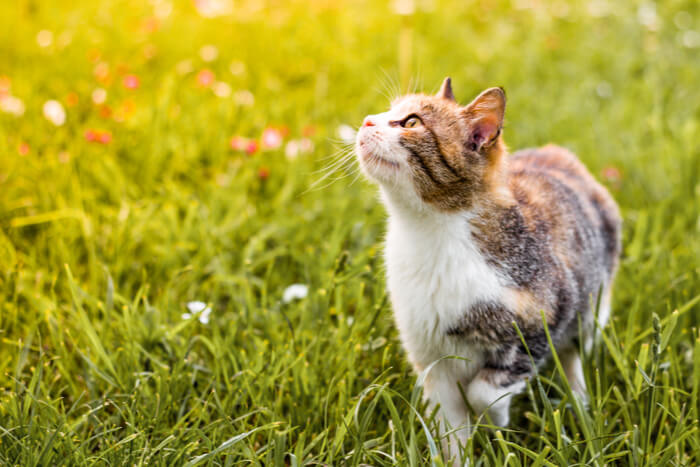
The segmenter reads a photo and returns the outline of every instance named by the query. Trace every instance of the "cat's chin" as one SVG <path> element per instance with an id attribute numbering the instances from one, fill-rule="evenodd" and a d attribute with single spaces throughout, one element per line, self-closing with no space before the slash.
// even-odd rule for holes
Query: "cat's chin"
<path id="1" fill-rule="evenodd" d="M 365 149 L 362 145 L 358 145 L 357 153 L 360 165 L 365 175 L 369 178 L 375 181 L 380 182 L 395 178 L 400 169 L 400 165 L 396 162 L 383 157 L 376 153 Z"/>

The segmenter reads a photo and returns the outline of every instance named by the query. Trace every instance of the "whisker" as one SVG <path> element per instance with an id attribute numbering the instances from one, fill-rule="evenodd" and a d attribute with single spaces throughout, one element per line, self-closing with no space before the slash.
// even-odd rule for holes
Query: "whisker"
<path id="1" fill-rule="evenodd" d="M 401 95 L 400 82 L 399 84 L 398 79 L 393 78 L 382 66 L 380 69 L 383 73 L 385 77 L 388 82 L 386 86 L 388 91 L 390 95 L 389 101 L 391 102 Z"/>

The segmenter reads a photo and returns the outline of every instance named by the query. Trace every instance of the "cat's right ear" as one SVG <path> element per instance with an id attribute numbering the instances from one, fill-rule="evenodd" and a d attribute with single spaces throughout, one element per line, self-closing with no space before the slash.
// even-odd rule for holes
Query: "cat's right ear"
<path id="1" fill-rule="evenodd" d="M 506 101 L 505 91 L 499 87 L 494 87 L 484 91 L 462 110 L 462 116 L 466 122 L 468 131 L 467 142 L 468 147 L 474 151 L 480 151 L 485 147 L 490 147 L 499 137 L 502 129 L 504 117 Z"/>

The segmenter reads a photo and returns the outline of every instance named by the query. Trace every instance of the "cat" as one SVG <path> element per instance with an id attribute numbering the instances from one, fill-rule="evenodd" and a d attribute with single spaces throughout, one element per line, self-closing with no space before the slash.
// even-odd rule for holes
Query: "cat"
<path id="1" fill-rule="evenodd" d="M 586 387 L 578 352 L 580 335 L 585 349 L 590 349 L 595 326 L 594 311 L 599 300 L 598 321 L 603 326 L 610 315 L 611 289 L 621 248 L 619 208 L 606 189 L 596 181 L 574 154 L 553 144 L 508 155 L 502 136 L 506 97 L 502 88 L 487 89 L 466 106 L 458 104 L 453 93 L 450 78 L 446 78 L 437 95 L 413 94 L 396 99 L 388 112 L 366 117 L 356 136 L 355 150 L 362 172 L 379 186 L 381 197 L 389 215 L 385 246 L 387 286 L 402 344 L 415 371 L 419 373 L 438 360 L 428 373 L 424 393 L 431 408 L 438 405 L 441 430 L 454 430 L 444 448 L 459 460 L 458 443 L 463 444 L 471 433 L 468 405 L 478 414 L 487 414 L 494 425 L 507 426 L 511 397 L 524 389 L 527 379 L 551 354 L 542 320 L 542 313 L 572 389 L 585 399 Z M 513 323 L 517 325 L 527 345 L 523 343 Z"/>

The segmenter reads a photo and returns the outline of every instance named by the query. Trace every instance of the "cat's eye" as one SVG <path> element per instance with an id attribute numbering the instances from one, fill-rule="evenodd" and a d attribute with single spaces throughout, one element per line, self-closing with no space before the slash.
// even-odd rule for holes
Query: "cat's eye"
<path id="1" fill-rule="evenodd" d="M 420 119 L 415 116 L 411 116 L 413 117 L 410 117 L 404 121 L 402 126 L 405 128 L 413 128 L 418 126 L 422 123 Z"/>

